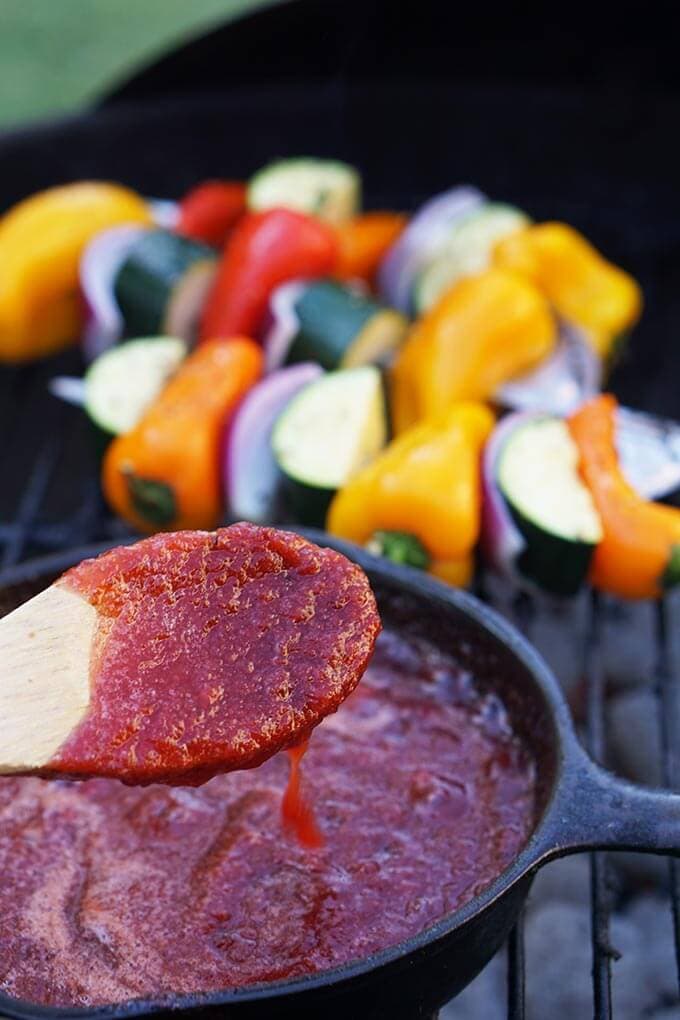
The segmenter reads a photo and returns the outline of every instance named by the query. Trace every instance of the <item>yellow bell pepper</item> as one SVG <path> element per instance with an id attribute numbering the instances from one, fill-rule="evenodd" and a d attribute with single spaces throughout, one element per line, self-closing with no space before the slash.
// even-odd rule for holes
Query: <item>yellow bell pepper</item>
<path id="1" fill-rule="evenodd" d="M 534 285 L 517 274 L 493 268 L 457 282 L 412 329 L 394 364 L 390 378 L 392 416 L 395 431 L 400 432 L 419 420 L 442 414 L 455 400 L 489 400 L 504 382 L 530 371 L 554 349 L 557 329 L 547 301 Z"/>
<path id="2" fill-rule="evenodd" d="M 81 313 L 78 289 L 78 269 L 80 256 L 88 241 L 102 230 L 123 223 L 147 224 L 151 222 L 151 214 L 144 200 L 126 187 L 102 182 L 79 182 L 49 189 L 27 198 L 10 209 L 0 221 L 0 361 L 16 362 L 30 360 L 56 352 L 77 339 L 81 324 Z"/>
<path id="3" fill-rule="evenodd" d="M 602 358 L 608 358 L 617 342 L 639 319 L 642 307 L 642 297 L 640 287 L 631 276 L 605 259 L 580 233 L 564 223 L 549 222 L 529 226 L 513 233 L 495 244 L 493 259 L 495 265 L 521 273 L 530 279 L 541 289 L 559 315 L 582 329 L 587 339 Z"/>
<path id="4" fill-rule="evenodd" d="M 463 586 L 469 583 L 474 568 L 473 551 L 479 535 L 481 509 L 480 468 L 481 449 L 494 424 L 494 416 L 484 404 L 465 400 L 452 406 L 440 417 L 414 426 L 392 441 L 373 461 L 350 480 L 335 496 L 329 508 L 326 524 L 331 533 L 360 544 L 395 561 L 422 568 L 453 585 Z"/>

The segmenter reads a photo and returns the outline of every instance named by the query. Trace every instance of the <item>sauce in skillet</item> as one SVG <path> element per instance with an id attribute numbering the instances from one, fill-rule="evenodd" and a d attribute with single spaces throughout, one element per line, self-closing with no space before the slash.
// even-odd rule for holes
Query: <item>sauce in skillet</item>
<path id="1" fill-rule="evenodd" d="M 382 635 L 363 681 L 340 709 L 317 728 L 304 759 L 301 792 L 311 803 L 323 844 L 306 847 L 280 818 L 289 771 L 288 757 L 282 753 L 256 769 L 219 776 L 197 789 L 152 786 L 132 789 L 105 778 L 78 784 L 17 777 L 0 782 L 0 987 L 12 995 L 47 1004 L 92 1005 L 138 997 L 209 990 L 307 974 L 365 956 L 415 934 L 479 892 L 512 860 L 527 838 L 533 820 L 534 772 L 530 757 L 510 730 L 504 710 L 493 696 L 480 696 L 471 677 L 435 649 L 389 632 Z"/>

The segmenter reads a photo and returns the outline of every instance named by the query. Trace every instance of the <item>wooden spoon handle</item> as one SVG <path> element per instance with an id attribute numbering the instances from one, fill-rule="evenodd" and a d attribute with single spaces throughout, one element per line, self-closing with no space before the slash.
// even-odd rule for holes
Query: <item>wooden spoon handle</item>
<path id="1" fill-rule="evenodd" d="M 90 703 L 90 658 L 97 617 L 96 610 L 80 595 L 57 584 L 45 590 L 0 620 L 0 773 L 36 771 L 44 767 L 85 715 Z"/>

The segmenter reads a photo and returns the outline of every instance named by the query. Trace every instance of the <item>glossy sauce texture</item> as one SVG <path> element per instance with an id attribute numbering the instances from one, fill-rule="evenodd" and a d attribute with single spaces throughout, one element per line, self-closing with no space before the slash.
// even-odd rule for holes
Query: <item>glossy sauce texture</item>
<path id="1" fill-rule="evenodd" d="M 257 769 L 219 776 L 198 789 L 163 787 L 131 788 L 109 780 L 46 783 L 34 778 L 5 780 L 0 787 L 0 985 L 9 994 L 45 1003 L 89 1005 L 146 996 L 209 990 L 306 974 L 370 954 L 418 932 L 483 889 L 515 856 L 531 830 L 534 810 L 534 764 L 510 729 L 504 709 L 493 695 L 480 696 L 471 677 L 433 648 L 383 633 L 363 681 L 338 711 L 318 727 L 303 760 L 302 791 L 312 804 L 324 845 L 309 850 L 282 824 L 281 807 L 289 771 L 287 755 L 280 754 Z"/>
<path id="2" fill-rule="evenodd" d="M 367 578 L 357 566 L 333 550 L 320 548 L 297 535 L 243 523 L 213 532 L 187 532 L 158 536 L 114 550 L 69 571 L 60 582 L 86 597 L 97 608 L 98 620 L 91 665 L 91 705 L 87 716 L 48 765 L 48 771 L 78 775 L 115 776 L 132 783 L 166 782 L 199 783 L 224 770 L 253 767 L 280 749 L 300 741 L 353 690 L 368 663 L 381 622 Z"/>

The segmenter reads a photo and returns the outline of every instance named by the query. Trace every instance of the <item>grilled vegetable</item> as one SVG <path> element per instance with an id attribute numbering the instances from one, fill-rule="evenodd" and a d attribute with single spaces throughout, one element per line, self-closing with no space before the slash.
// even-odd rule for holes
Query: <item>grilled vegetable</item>
<path id="1" fill-rule="evenodd" d="M 186 357 L 188 347 L 184 341 L 170 337 L 153 337 L 133 340 L 119 345 L 106 352 L 94 361 L 85 375 L 85 410 L 96 426 L 110 435 L 123 434 L 133 429 Z"/>
<path id="2" fill-rule="evenodd" d="M 115 277 L 114 293 L 124 320 L 127 334 L 135 336 L 165 334 L 176 336 L 190 342 L 195 339 L 198 320 L 216 269 L 215 254 L 209 247 L 167 231 L 158 229 L 144 232 L 133 244 Z"/>
<path id="3" fill-rule="evenodd" d="M 152 221 L 148 205 L 135 193 L 118 185 L 100 182 L 80 182 L 45 190 L 15 205 L 0 221 L 0 361 L 17 362 L 30 360 L 54 353 L 77 340 L 82 326 L 82 312 L 78 291 L 78 274 L 80 258 L 85 247 L 94 236 L 112 226 L 126 223 L 147 224 Z"/>
<path id="4" fill-rule="evenodd" d="M 175 228 L 176 232 L 188 238 L 216 247 L 222 247 L 229 233 L 246 209 L 246 188 L 242 182 L 217 180 L 203 182 L 187 193 L 180 202 L 178 221 Z"/>
<path id="5" fill-rule="evenodd" d="M 272 294 L 262 332 L 266 366 L 267 371 L 278 369 L 285 363 L 292 341 L 299 329 L 299 321 L 296 310 L 296 303 L 308 284 L 300 281 L 293 281 L 277 287 Z"/>
<path id="6" fill-rule="evenodd" d="M 559 341 L 554 353 L 529 374 L 505 383 L 495 394 L 494 401 L 509 409 L 547 412 L 560 415 L 572 414 L 582 403 L 595 395 L 601 386 L 602 361 L 584 337 L 582 331 L 562 322 L 559 329 Z M 676 491 L 680 486 L 680 426 L 672 421 L 625 408 L 619 408 L 616 421 L 617 446 L 624 475 L 637 492 L 648 499 L 658 499 Z"/>
<path id="7" fill-rule="evenodd" d="M 408 328 L 407 320 L 398 312 L 381 306 L 371 299 L 333 281 L 323 280 L 286 291 L 292 300 L 287 306 L 284 298 L 278 302 L 279 315 L 272 324 L 263 345 L 270 351 L 268 362 L 275 363 L 272 348 L 276 345 L 276 356 L 290 363 L 313 360 L 330 370 L 340 367 L 355 367 L 363 364 L 387 361 L 405 338 Z M 283 325 L 286 321 L 289 325 L 286 342 Z M 272 315 L 277 316 L 277 304 L 273 302 Z"/>
<path id="8" fill-rule="evenodd" d="M 517 565 L 518 558 L 526 547 L 526 543 L 497 484 L 497 466 L 504 443 L 520 422 L 531 420 L 531 415 L 526 412 L 507 416 L 498 422 L 485 445 L 482 457 L 482 523 L 480 543 L 485 561 L 498 572 L 521 586 L 526 586 L 527 580 L 520 572 Z"/>
<path id="9" fill-rule="evenodd" d="M 420 271 L 437 253 L 448 237 L 454 224 L 480 207 L 485 200 L 481 192 L 472 187 L 457 187 L 431 199 L 418 210 L 382 262 L 379 272 L 379 292 L 388 304 L 407 314 L 411 314 L 414 285 Z"/>
<path id="10" fill-rule="evenodd" d="M 87 361 L 92 361 L 121 339 L 125 326 L 122 315 L 114 294 L 114 282 L 117 274 L 133 245 L 147 228 L 135 226 L 123 225 L 101 232 L 88 244 L 83 253 L 79 266 L 80 287 L 85 307 L 85 321 L 81 336 L 83 352 Z"/>
<path id="11" fill-rule="evenodd" d="M 272 293 L 279 285 L 296 278 L 313 278 L 329 275 L 335 266 L 337 255 L 337 240 L 331 228 L 317 220 L 289 209 L 274 209 L 270 211 L 245 215 L 233 232 L 222 257 L 215 282 L 208 297 L 201 321 L 201 338 L 206 339 L 243 334 L 253 336 L 259 331 Z"/>
<path id="12" fill-rule="evenodd" d="M 334 224 L 344 223 L 357 213 L 361 200 L 361 181 L 358 172 L 352 167 L 339 161 L 310 158 L 294 158 L 273 162 L 254 175 L 248 189 L 248 207 L 255 212 L 274 208 L 287 208 L 315 216 Z"/>
<path id="13" fill-rule="evenodd" d="M 601 395 L 590 400 L 569 419 L 570 432 L 579 449 L 581 473 L 591 492 L 602 521 L 603 537 L 595 552 L 591 574 L 592 583 L 601 590 L 626 598 L 654 598 L 680 582 L 680 509 L 648 502 L 633 489 L 622 473 L 616 447 L 616 401 L 611 395 Z"/>
<path id="14" fill-rule="evenodd" d="M 339 257 L 334 276 L 342 280 L 360 279 L 373 286 L 380 264 L 391 247 L 402 233 L 408 221 L 405 215 L 394 212 L 384 212 L 376 211 L 356 216 L 336 228 L 339 244 Z"/>
<path id="15" fill-rule="evenodd" d="M 559 327 L 558 342 L 552 354 L 529 373 L 505 382 L 495 393 L 494 399 L 504 407 L 515 410 L 540 411 L 561 415 L 570 413 L 598 391 L 601 382 L 602 370 L 601 360 L 584 337 L 581 331 L 561 321 Z"/>
<path id="16" fill-rule="evenodd" d="M 493 465 L 493 479 L 524 541 L 514 564 L 521 575 L 545 590 L 560 595 L 573 595 L 586 579 L 595 548 L 602 538 L 602 526 L 590 493 L 578 473 L 579 452 L 564 421 L 549 415 L 513 415 L 505 429 L 505 437 Z"/>
<path id="17" fill-rule="evenodd" d="M 281 475 L 272 451 L 272 431 L 277 418 L 298 392 L 322 375 L 322 369 L 316 364 L 304 363 L 272 372 L 254 386 L 245 397 L 227 426 L 222 455 L 225 502 L 229 513 L 235 519 L 264 523 L 276 518 Z"/>
<path id="18" fill-rule="evenodd" d="M 192 353 L 131 431 L 114 439 L 109 446 L 103 462 L 102 482 L 105 495 L 112 508 L 135 528 L 146 531 L 212 528 L 218 523 L 222 510 L 219 448 L 224 424 L 249 388 L 255 383 L 262 370 L 261 349 L 248 338 L 209 341 Z"/>
<path id="19" fill-rule="evenodd" d="M 396 438 L 362 470 L 355 474 L 332 500 L 327 518 L 327 528 L 333 534 L 367 546 L 370 550 L 399 562 L 425 569 L 453 585 L 467 585 L 473 573 L 473 550 L 479 534 L 481 506 L 479 458 L 482 446 L 493 425 L 493 415 L 483 404 L 462 402 L 451 407 L 441 416 L 416 425 Z"/>
<path id="20" fill-rule="evenodd" d="M 460 278 L 482 271 L 490 264 L 493 248 L 497 241 L 529 223 L 528 216 L 512 206 L 485 202 L 479 210 L 473 212 L 454 223 L 448 239 L 434 259 L 419 274 L 414 286 L 414 305 L 417 313 L 422 314 L 433 306 L 445 292 Z"/>
<path id="21" fill-rule="evenodd" d="M 484 273 L 460 280 L 412 329 L 395 362 L 391 375 L 392 416 L 397 433 L 422 419 L 441 414 L 454 402 L 462 399 L 489 400 L 504 382 L 531 369 L 550 354 L 556 342 L 557 330 L 547 302 L 535 286 L 517 274 L 489 268 Z"/>
<path id="22" fill-rule="evenodd" d="M 640 316 L 642 304 L 640 288 L 631 276 L 604 259 L 586 239 L 571 227 L 561 223 L 544 223 L 527 227 L 500 241 L 494 249 L 494 264 L 524 274 L 542 290 L 561 317 L 580 328 L 598 355 L 606 360 L 612 356 L 622 335 L 632 328 Z"/>
<path id="23" fill-rule="evenodd" d="M 295 397 L 275 424 L 272 441 L 275 458 L 284 476 L 285 489 L 290 505 L 303 523 L 322 524 L 329 503 L 335 491 L 341 487 L 382 449 L 387 439 L 387 417 L 380 372 L 375 367 L 365 366 L 327 374 L 311 384 Z"/>

